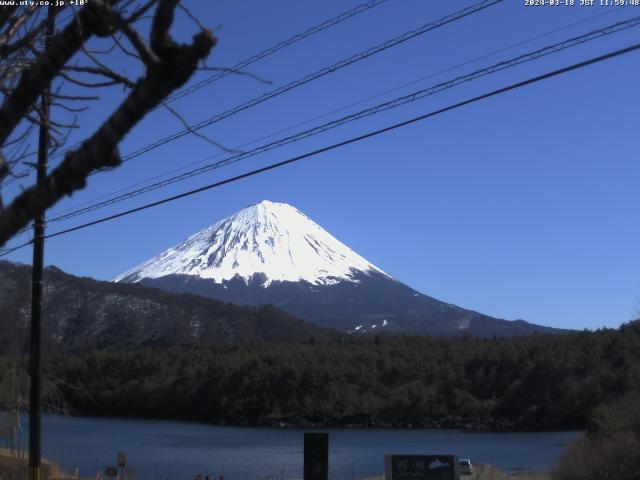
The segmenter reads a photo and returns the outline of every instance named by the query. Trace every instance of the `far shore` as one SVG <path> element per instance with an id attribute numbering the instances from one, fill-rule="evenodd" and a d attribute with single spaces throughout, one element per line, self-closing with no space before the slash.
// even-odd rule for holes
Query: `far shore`
<path id="1" fill-rule="evenodd" d="M 408 422 L 394 422 L 371 419 L 365 422 L 342 421 L 338 420 L 318 421 L 312 421 L 304 419 L 263 419 L 256 422 L 226 422 L 222 420 L 210 420 L 194 418 L 172 418 L 152 416 L 129 416 L 120 414 L 80 413 L 75 412 L 64 416 L 75 418 L 89 418 L 140 421 L 153 421 L 182 422 L 222 427 L 245 428 L 322 429 L 382 429 L 403 430 L 407 429 L 428 430 L 450 430 L 463 431 L 467 433 L 538 433 L 561 432 L 581 432 L 585 429 L 572 427 L 560 428 L 527 428 L 511 424 L 503 423 L 492 425 L 485 423 L 472 423 L 458 419 L 450 419 L 441 421 L 431 420 Z"/>

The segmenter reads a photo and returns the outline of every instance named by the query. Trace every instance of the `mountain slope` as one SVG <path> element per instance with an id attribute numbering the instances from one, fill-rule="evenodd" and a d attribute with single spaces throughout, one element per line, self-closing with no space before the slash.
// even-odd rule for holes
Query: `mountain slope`
<path id="1" fill-rule="evenodd" d="M 401 333 L 452 336 L 466 333 L 481 337 L 522 335 L 536 332 L 541 333 L 562 332 L 557 329 L 532 324 L 522 320 L 512 321 L 498 319 L 440 301 L 420 293 L 403 284 L 380 275 L 362 276 L 355 275 L 359 282 L 342 282 L 321 287 L 305 282 L 273 282 L 267 287 L 262 286 L 260 279 L 246 283 L 238 278 L 219 284 L 207 279 L 186 275 L 170 275 L 154 279 L 142 279 L 141 284 L 177 293 L 190 293 L 242 305 L 258 305 L 271 304 L 281 309 L 322 326 L 350 332 L 370 333 L 382 331 Z"/>
<path id="2" fill-rule="evenodd" d="M 193 295 L 178 295 L 138 285 L 118 284 L 73 276 L 49 266 L 45 271 L 45 286 L 43 311 L 44 335 L 49 348 L 71 351 L 97 349 L 126 349 L 149 345 L 198 344 L 211 344 L 266 340 L 291 341 L 326 340 L 338 334 L 298 319 L 274 307 L 242 307 Z M 30 305 L 30 267 L 0 261 L 0 353 L 15 353 L 26 351 Z"/>
<path id="3" fill-rule="evenodd" d="M 118 282 L 136 282 L 173 292 L 186 292 L 246 305 L 272 304 L 292 314 L 323 326 L 353 332 L 390 331 L 421 334 L 452 335 L 467 333 L 480 336 L 515 335 L 556 330 L 522 321 L 508 321 L 494 318 L 431 298 L 399 282 L 340 242 L 294 207 L 284 204 L 264 201 L 250 206 L 194 235 L 114 279 Z"/>

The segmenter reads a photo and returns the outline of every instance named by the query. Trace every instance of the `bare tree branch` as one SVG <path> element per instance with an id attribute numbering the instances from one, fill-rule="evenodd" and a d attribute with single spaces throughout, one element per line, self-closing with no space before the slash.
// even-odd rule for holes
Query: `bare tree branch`
<path id="1" fill-rule="evenodd" d="M 6 177 L 9 173 L 9 168 L 8 163 L 5 159 L 1 151 L 0 154 L 0 180 L 1 180 Z M 1 199 L 0 197 L 0 207 L 2 206 Z"/>
<path id="2" fill-rule="evenodd" d="M 267 84 L 269 85 L 273 84 L 273 81 L 265 79 L 254 74 L 249 72 L 232 68 L 222 67 L 214 67 L 202 66 L 198 68 L 198 71 L 212 71 L 227 72 L 238 75 L 247 76 L 261 83 Z"/>
<path id="3" fill-rule="evenodd" d="M 146 65 L 150 66 L 156 64 L 160 61 L 154 52 L 148 47 L 144 41 L 134 29 L 130 27 L 130 25 L 122 21 L 121 29 L 138 53 L 140 58 L 143 60 Z"/>
<path id="4" fill-rule="evenodd" d="M 4 59 L 11 54 L 25 47 L 29 44 L 44 31 L 48 21 L 47 19 L 43 19 L 35 28 L 28 29 L 28 31 L 24 36 L 13 43 L 8 45 L 3 44 L 0 48 L 0 59 Z"/>
<path id="5" fill-rule="evenodd" d="M 72 131 L 72 129 L 67 129 L 67 132 L 65 137 L 64 137 L 60 140 L 57 139 L 52 136 L 50 136 L 50 140 L 53 145 L 53 146 L 50 153 L 54 153 L 60 148 L 64 146 L 67 142 Z M 76 124 L 77 122 L 77 116 L 74 116 L 73 123 Z"/>
<path id="6" fill-rule="evenodd" d="M 142 60 L 140 56 L 137 54 L 131 51 L 127 48 L 126 47 L 119 38 L 118 35 L 113 35 L 112 37 L 114 41 L 115 45 L 117 45 L 123 53 L 139 60 Z"/>
<path id="7" fill-rule="evenodd" d="M 10 19 L 17 8 L 17 5 L 2 5 L 4 6 L 0 6 L 0 28 L 3 28 L 4 26 L 9 20 Z"/>
<path id="8" fill-rule="evenodd" d="M 97 101 L 101 98 L 100 97 L 93 95 L 94 96 L 78 95 L 70 95 L 56 94 L 52 94 L 52 98 L 63 100 L 76 101 Z"/>
<path id="9" fill-rule="evenodd" d="M 75 66 L 65 67 L 64 70 L 103 76 L 112 80 L 117 83 L 121 83 L 127 86 L 132 88 L 135 86 L 135 82 L 120 74 L 107 67 L 97 67 Z"/>
<path id="10" fill-rule="evenodd" d="M 200 61 L 206 57 L 217 41 L 210 32 L 202 32 L 194 36 L 192 44 L 186 45 L 177 44 L 169 34 L 178 0 L 159 0 L 152 25 L 151 48 L 160 61 L 146 65 L 146 75 L 139 79 L 132 90 L 121 104 L 101 126 L 76 150 L 68 152 L 63 160 L 44 180 L 29 188 L 16 197 L 0 216 L 0 246 L 28 224 L 30 220 L 50 207 L 62 198 L 85 186 L 87 176 L 97 170 L 114 167 L 122 162 L 116 146 L 141 119 L 163 101 L 170 93 L 184 84 L 196 70 Z M 102 3 L 103 10 L 87 9 L 79 13 L 83 27 L 93 29 L 97 34 L 112 35 L 114 31 L 102 20 L 97 20 L 96 15 L 105 14 L 111 21 L 119 22 L 101 1 L 94 0 L 89 6 Z M 59 48 L 63 45 L 77 53 L 87 36 L 86 30 L 76 27 L 64 30 L 64 42 L 57 36 L 45 56 L 50 57 L 55 45 Z M 19 108 L 23 110 L 21 118 L 29 107 L 15 99 L 12 104 L 5 102 L 0 110 L 0 141 L 12 125 L 12 120 Z M 37 63 L 32 70 L 41 69 L 40 75 L 57 75 L 70 57 L 69 50 L 58 53 L 65 58 L 48 59 L 46 68 Z M 96 27 L 93 22 L 98 22 L 102 29 Z"/>
<path id="11" fill-rule="evenodd" d="M 135 11 L 126 19 L 126 24 L 131 24 L 143 17 L 144 14 L 148 12 L 150 8 L 158 2 L 158 0 L 149 0 Z"/>
<path id="12" fill-rule="evenodd" d="M 26 138 L 31 132 L 33 127 L 29 126 L 20 135 L 14 139 L 5 143 L 1 148 L 5 149 L 10 146 L 20 142 Z"/>
<path id="13" fill-rule="evenodd" d="M 179 120 L 185 129 L 195 136 L 202 139 L 208 143 L 228 153 L 243 153 L 239 150 L 233 149 L 225 146 L 218 142 L 217 142 L 198 131 L 193 129 L 180 113 L 178 112 L 167 103 L 163 101 L 161 103 L 163 107 Z"/>
<path id="14" fill-rule="evenodd" d="M 85 111 L 90 107 L 87 106 L 74 108 L 76 107 L 71 107 L 63 103 L 59 102 L 52 102 L 50 107 L 57 107 L 71 113 L 79 113 Z"/>
<path id="15" fill-rule="evenodd" d="M 199 20 L 188 8 L 181 4 L 177 5 L 202 31 L 210 31 L 210 29 L 204 26 Z"/>
<path id="16" fill-rule="evenodd" d="M 0 144 L 4 143 L 13 130 L 34 103 L 43 90 L 59 73 L 62 68 L 69 60 L 92 35 L 101 35 L 110 34 L 110 28 L 107 20 L 112 13 L 109 5 L 103 0 L 91 0 L 78 14 L 75 21 L 71 22 L 66 28 L 52 39 L 50 47 L 21 78 L 18 84 L 9 96 L 5 98 L 0 110 Z"/>
<path id="17" fill-rule="evenodd" d="M 98 88 L 112 86 L 116 85 L 122 83 L 114 80 L 105 81 L 101 82 L 85 82 L 81 80 L 75 78 L 63 72 L 60 72 L 60 76 L 71 83 L 82 87 L 89 88 Z"/>
<path id="18" fill-rule="evenodd" d="M 12 21 L 11 24 L 3 35 L 0 35 L 0 46 L 5 45 L 7 41 L 15 35 L 22 25 L 24 25 L 35 12 L 37 7 L 32 6 L 26 10 Z"/>

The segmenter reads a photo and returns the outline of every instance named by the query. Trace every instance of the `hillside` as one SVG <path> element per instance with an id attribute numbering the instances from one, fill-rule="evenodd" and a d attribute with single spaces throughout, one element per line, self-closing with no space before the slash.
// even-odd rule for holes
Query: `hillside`
<path id="1" fill-rule="evenodd" d="M 135 284 L 117 284 L 72 276 L 54 267 L 47 267 L 45 271 L 43 318 L 44 344 L 48 350 L 72 351 L 97 349 L 122 350 L 152 345 L 157 346 L 180 344 L 214 344 L 261 340 L 282 341 L 322 341 L 331 338 L 335 333 L 303 321 L 274 307 L 244 307 L 187 294 L 174 294 Z M 30 267 L 6 262 L 0 263 L 0 353 L 18 353 L 26 351 L 30 304 Z"/>

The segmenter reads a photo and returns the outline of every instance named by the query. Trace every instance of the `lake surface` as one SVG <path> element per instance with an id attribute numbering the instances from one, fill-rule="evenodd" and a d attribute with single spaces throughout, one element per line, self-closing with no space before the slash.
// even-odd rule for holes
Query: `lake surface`
<path id="1" fill-rule="evenodd" d="M 330 479 L 337 480 L 384 475 L 384 455 L 389 453 L 456 454 L 463 458 L 471 458 L 473 462 L 492 464 L 507 470 L 523 469 L 537 471 L 549 470 L 568 442 L 581 436 L 581 432 L 516 433 L 469 433 L 453 430 L 354 429 L 282 429 L 227 427 L 185 422 L 47 416 L 43 417 L 43 455 L 72 473 L 77 466 L 82 476 L 93 476 L 98 469 L 117 464 L 117 453 L 122 451 L 127 453 L 127 464 L 133 467 L 137 478 L 150 479 L 192 480 L 197 473 L 219 476 L 224 468 L 225 480 L 302 479 L 303 457 L 303 432 L 308 431 L 325 431 L 329 433 L 330 465 Z M 28 430 L 27 424 L 23 423 L 24 435 Z"/>

